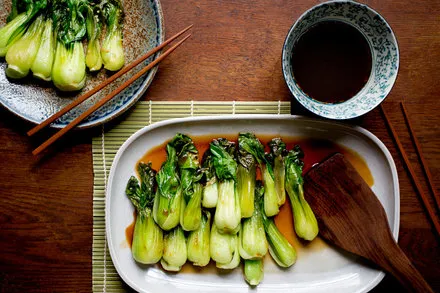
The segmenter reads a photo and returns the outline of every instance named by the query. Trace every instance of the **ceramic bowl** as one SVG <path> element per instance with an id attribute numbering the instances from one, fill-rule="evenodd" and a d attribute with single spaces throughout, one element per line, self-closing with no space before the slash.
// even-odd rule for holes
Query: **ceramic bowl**
<path id="1" fill-rule="evenodd" d="M 338 1 L 325 2 L 313 7 L 304 13 L 294 24 L 289 31 L 285 40 L 282 53 L 282 69 L 285 80 L 291 92 L 298 102 L 311 112 L 323 117 L 333 119 L 348 119 L 360 116 L 370 111 L 383 101 L 391 90 L 397 76 L 399 64 L 399 54 L 397 41 L 391 28 L 381 15 L 367 6 L 353 1 Z M 296 81 L 293 74 L 291 60 L 295 44 L 304 33 L 317 22 L 335 20 L 344 22 L 354 27 L 363 34 L 369 45 L 372 55 L 372 68 L 370 76 L 366 84 L 355 96 L 341 103 L 325 103 L 313 99 L 303 92 Z"/>

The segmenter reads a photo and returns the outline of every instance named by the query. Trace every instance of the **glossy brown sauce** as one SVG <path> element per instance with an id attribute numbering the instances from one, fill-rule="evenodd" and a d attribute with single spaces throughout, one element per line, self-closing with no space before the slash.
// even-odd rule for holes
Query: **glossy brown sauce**
<path id="1" fill-rule="evenodd" d="M 372 64 L 372 59 L 370 47 L 366 39 L 357 29 L 350 25 L 336 20 L 319 22 L 311 27 L 302 35 L 294 46 L 292 54 L 292 67 L 293 75 L 298 84 L 306 94 L 319 101 L 331 103 L 341 102 L 349 99 L 361 90 L 368 80 L 371 72 Z"/>
<path id="2" fill-rule="evenodd" d="M 125 229 L 126 243 L 130 249 L 132 246 L 133 238 L 134 228 L 136 220 L 137 214 L 135 210 L 133 213 L 133 222 Z"/>
<path id="3" fill-rule="evenodd" d="M 329 141 L 321 139 L 315 139 L 296 137 L 282 137 L 289 150 L 296 144 L 300 145 L 304 153 L 304 168 L 303 173 L 305 173 L 314 165 L 320 162 L 327 157 L 336 152 L 342 153 L 353 165 L 370 187 L 374 184 L 374 180 L 370 171 L 365 161 L 357 152 Z M 299 253 L 301 250 L 316 251 L 328 246 L 322 239 L 318 237 L 311 242 L 303 241 L 298 239 L 294 231 L 292 211 L 289 199 L 280 209 L 279 214 L 275 216 L 275 223 L 279 230 L 294 247 Z M 166 154 L 165 147 L 167 142 L 153 148 L 142 157 L 138 162 L 151 162 L 154 169 L 159 170 L 162 164 L 166 159 Z M 199 152 L 199 159 L 201 160 L 203 153 L 209 148 L 209 144 L 214 138 L 224 137 L 232 141 L 237 141 L 237 135 L 207 135 L 205 136 L 194 136 L 192 138 Z M 183 266 L 180 272 L 191 273 L 195 273 L 218 272 L 212 259 L 208 266 L 202 268 L 194 266 L 188 262 Z M 126 241 L 131 248 L 134 226 L 137 217 L 134 212 L 134 221 L 125 229 Z M 274 136 L 264 135 L 256 135 L 266 147 L 266 151 L 269 151 L 267 144 Z M 257 180 L 262 176 L 257 171 Z"/>

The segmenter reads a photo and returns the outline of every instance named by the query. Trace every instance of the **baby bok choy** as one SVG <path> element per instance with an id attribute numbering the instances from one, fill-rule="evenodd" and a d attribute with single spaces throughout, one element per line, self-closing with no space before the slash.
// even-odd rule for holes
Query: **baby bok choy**
<path id="1" fill-rule="evenodd" d="M 51 76 L 52 68 L 54 60 L 55 52 L 55 38 L 53 28 L 53 22 L 50 16 L 46 15 L 44 25 L 44 29 L 41 36 L 41 40 L 39 48 L 35 58 L 32 64 L 31 69 L 33 76 L 39 79 L 46 81 L 51 81 Z"/>
<path id="2" fill-rule="evenodd" d="M 134 205 L 137 211 L 137 215 L 133 233 L 132 252 L 132 256 L 137 262 L 145 264 L 152 264 L 156 263 L 162 258 L 163 248 L 163 232 L 153 219 L 152 212 L 152 208 L 154 199 L 155 179 L 156 172 L 152 168 L 150 163 L 147 164 L 140 162 L 137 169 L 141 179 L 141 183 L 139 184 L 138 179 L 133 176 L 129 179 L 126 189 L 126 194 Z"/>
<path id="3" fill-rule="evenodd" d="M 258 285 L 262 280 L 264 276 L 264 266 L 263 259 L 257 259 L 253 260 L 244 260 L 244 271 L 245 279 L 248 283 L 249 285 L 254 286 Z"/>
<path id="4" fill-rule="evenodd" d="M 153 207 L 153 215 L 156 222 L 162 229 L 167 231 L 172 229 L 178 225 L 180 220 L 181 207 L 182 191 L 178 171 L 176 150 L 170 142 L 166 145 L 167 159 L 163 164 L 156 177 L 158 186 Z"/>
<path id="5" fill-rule="evenodd" d="M 219 182 L 218 193 L 219 191 L 218 198 L 214 220 L 217 229 L 222 233 L 230 233 L 234 234 L 239 231 L 241 216 L 240 205 L 236 185 L 236 174 L 237 164 L 234 159 L 235 144 L 223 138 L 213 140 L 210 144 L 210 150 L 212 154 L 214 167 Z"/>
<path id="6" fill-rule="evenodd" d="M 200 172 L 199 167 L 198 152 L 191 138 L 184 134 L 178 133 L 171 142 L 176 151 L 178 159 L 178 164 L 180 172 L 180 178 L 182 194 L 180 217 L 180 224 L 185 231 L 192 231 L 199 228 L 202 215 L 201 207 L 202 191 L 202 186 L 199 182 L 203 174 Z"/>
<path id="7" fill-rule="evenodd" d="M 170 231 L 165 233 L 164 240 L 164 247 L 163 256 L 161 260 L 161 264 L 164 269 L 168 271 L 180 271 L 181 268 L 185 263 L 187 259 L 187 246 L 185 237 L 184 232 L 179 225 Z"/>
<path id="8" fill-rule="evenodd" d="M 236 233 L 234 234 L 221 233 L 218 229 L 214 221 L 212 225 L 210 241 L 210 251 L 211 257 L 216 263 L 216 267 L 223 269 L 232 269 L 236 268 L 240 264 L 239 243 L 238 235 Z"/>
<path id="9" fill-rule="evenodd" d="M 262 216 L 264 228 L 266 233 L 266 238 L 268 242 L 269 246 L 269 250 L 270 254 L 277 264 L 282 267 L 289 267 L 293 265 L 296 261 L 297 256 L 296 251 L 294 248 L 282 234 L 278 229 L 274 222 L 272 218 L 267 217 L 264 212 L 264 200 L 260 199 L 259 205 Z"/>
<path id="10" fill-rule="evenodd" d="M 240 201 L 241 215 L 242 218 L 248 218 L 252 216 L 254 211 L 254 195 L 255 191 L 256 171 L 256 161 L 252 153 L 248 152 L 249 146 L 248 147 L 249 140 L 255 139 L 254 138 L 253 134 L 247 133 L 240 133 L 238 139 L 238 146 L 237 159 L 238 163 L 237 172 L 237 190 L 239 197 Z"/>
<path id="11" fill-rule="evenodd" d="M 278 205 L 280 206 L 284 204 L 286 199 L 285 184 L 285 169 L 284 158 L 287 152 L 286 148 L 286 144 L 279 138 L 273 138 L 268 144 L 270 149 L 270 153 L 267 157 L 269 161 L 273 167 L 273 171 L 275 179 L 275 186 L 276 192 L 278 196 Z"/>
<path id="12" fill-rule="evenodd" d="M 11 3 L 11 9 L 10 13 L 6 19 L 7 24 L 8 23 L 14 19 L 19 13 L 19 9 L 22 9 L 22 4 L 25 4 L 21 1 L 17 2 L 17 0 L 12 0 Z"/>
<path id="13" fill-rule="evenodd" d="M 88 42 L 85 60 L 87 66 L 91 72 L 98 71 L 100 70 L 102 66 L 101 49 L 100 40 L 102 24 L 101 15 L 102 15 L 99 6 L 93 5 L 93 1 L 88 3 L 90 4 L 85 6 L 86 12 L 86 20 L 87 38 Z"/>
<path id="14" fill-rule="evenodd" d="M 202 202 L 202 206 L 206 208 L 215 208 L 217 204 L 218 196 L 218 184 L 213 163 L 213 158 L 210 150 L 209 149 L 205 151 L 202 160 L 202 167 L 204 175 L 204 180 L 205 182 L 203 187 Z"/>
<path id="15" fill-rule="evenodd" d="M 85 58 L 82 40 L 86 33 L 86 20 L 84 16 L 84 7 L 87 3 L 86 0 L 53 0 L 52 5 L 53 12 L 52 13 L 57 40 L 55 57 L 52 70 L 52 81 L 57 88 L 63 91 L 77 91 L 83 88 L 85 84 L 86 76 Z"/>
<path id="16" fill-rule="evenodd" d="M 242 147 L 248 152 L 252 154 L 259 164 L 262 175 L 265 192 L 264 195 L 264 206 L 265 214 L 270 217 L 278 214 L 279 210 L 278 201 L 278 197 L 275 186 L 275 179 L 273 169 L 273 167 L 270 162 L 266 157 L 264 151 L 264 147 L 259 140 L 254 134 L 248 133 L 243 139 Z"/>
<path id="17" fill-rule="evenodd" d="M 102 43 L 101 52 L 102 60 L 106 69 L 112 71 L 116 71 L 120 69 L 124 66 L 125 60 L 122 41 L 123 37 L 122 33 L 123 9 L 122 4 L 120 0 L 103 0 L 100 5 L 106 26 L 106 34 Z"/>
<path id="18" fill-rule="evenodd" d="M 16 41 L 10 46 L 6 54 L 6 61 L 8 65 L 5 72 L 8 77 L 14 79 L 20 79 L 26 77 L 28 74 L 34 61 L 41 43 L 41 37 L 44 27 L 44 20 L 42 15 L 39 15 L 31 24 L 24 34 Z"/>
<path id="19" fill-rule="evenodd" d="M 266 238 L 263 221 L 263 217 L 262 212 L 259 207 L 259 203 L 263 200 L 264 189 L 262 185 L 261 181 L 258 181 L 255 190 L 255 199 L 253 204 L 255 205 L 254 212 L 250 218 L 246 218 L 242 220 L 242 226 L 239 232 L 239 248 L 240 256 L 244 259 L 259 259 L 263 258 L 266 254 L 268 250 L 268 244 Z"/>
<path id="20" fill-rule="evenodd" d="M 13 8 L 8 18 L 8 22 L 5 26 L 0 29 L 0 57 L 5 57 L 11 45 L 15 43 L 23 34 L 28 26 L 29 23 L 33 21 L 34 17 L 47 7 L 47 0 L 30 0 L 22 1 L 16 0 L 20 2 L 13 1 Z"/>
<path id="21" fill-rule="evenodd" d="M 187 239 L 187 247 L 188 251 L 187 256 L 189 261 L 193 262 L 194 266 L 205 266 L 209 263 L 210 259 L 210 239 L 211 219 L 211 215 L 209 211 L 205 210 L 203 212 L 200 225 L 198 229 L 190 232 Z"/>
<path id="22" fill-rule="evenodd" d="M 286 158 L 286 181 L 285 183 L 287 192 L 291 203 L 294 221 L 294 225 L 296 234 L 303 239 L 311 241 L 317 236 L 319 230 L 316 218 L 312 210 L 304 197 L 303 186 L 303 179 L 302 175 L 303 163 L 301 160 L 304 156 L 304 155 L 300 147 L 297 144 L 288 154 Z"/>

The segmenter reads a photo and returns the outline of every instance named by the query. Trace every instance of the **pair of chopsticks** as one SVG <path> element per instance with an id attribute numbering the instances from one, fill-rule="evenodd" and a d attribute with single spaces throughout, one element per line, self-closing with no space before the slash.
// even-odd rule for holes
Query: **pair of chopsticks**
<path id="1" fill-rule="evenodd" d="M 32 154 L 36 155 L 40 153 L 57 140 L 106 103 L 130 85 L 148 71 L 159 63 L 192 35 L 189 34 L 176 44 L 170 48 L 153 61 L 138 72 L 117 88 L 100 100 L 95 104 L 47 140 L 33 151 Z M 91 90 L 80 96 L 71 103 L 36 126 L 26 133 L 31 136 L 46 127 L 81 103 L 95 94 L 118 78 L 126 73 L 157 52 L 184 33 L 190 29 L 193 25 L 192 24 L 158 46 L 148 52 L 131 63 Z"/>
<path id="2" fill-rule="evenodd" d="M 381 110 L 387 124 L 392 134 L 394 140 L 397 145 L 401 155 L 404 160 L 409 173 L 418 193 L 421 198 L 425 208 L 427 211 L 430 219 L 436 231 L 438 236 L 440 237 L 440 223 L 436 216 L 435 211 L 431 206 L 428 198 L 422 190 L 420 182 L 417 177 L 414 170 L 402 145 L 394 128 L 391 123 L 385 110 L 381 104 Z M 410 134 L 412 140 L 415 145 L 418 157 L 421 162 L 425 175 L 428 180 L 430 190 L 433 195 L 438 210 L 440 213 L 440 200 L 439 196 L 434 187 L 432 180 L 432 176 L 430 172 L 425 159 L 422 152 L 420 145 L 411 125 L 411 122 L 405 106 L 402 101 L 400 104 L 405 120 L 407 126 L 409 130 Z"/>

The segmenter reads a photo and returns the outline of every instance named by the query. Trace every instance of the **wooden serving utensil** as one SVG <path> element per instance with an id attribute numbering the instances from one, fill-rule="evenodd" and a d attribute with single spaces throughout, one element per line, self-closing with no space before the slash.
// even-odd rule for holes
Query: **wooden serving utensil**
<path id="1" fill-rule="evenodd" d="M 434 292 L 394 240 L 388 224 L 386 214 L 379 200 L 356 170 L 343 155 L 338 153 L 311 169 L 305 176 L 304 188 L 306 199 L 311 206 L 318 220 L 320 235 L 330 242 L 350 252 L 361 256 L 375 263 L 393 275 L 411 292 Z"/>

